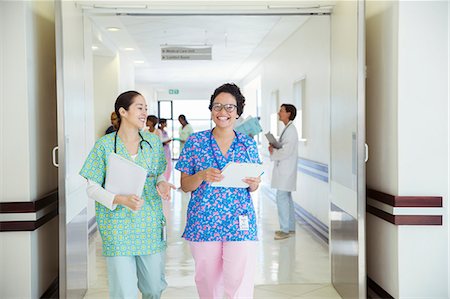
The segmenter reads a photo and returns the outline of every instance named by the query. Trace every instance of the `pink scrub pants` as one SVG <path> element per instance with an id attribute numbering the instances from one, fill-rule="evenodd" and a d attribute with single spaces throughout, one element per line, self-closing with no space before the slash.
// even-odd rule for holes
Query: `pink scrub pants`
<path id="1" fill-rule="evenodd" d="M 200 299 L 222 299 L 225 292 L 226 298 L 234 299 L 237 298 L 253 298 L 254 286 L 254 281 L 257 259 L 257 241 L 238 241 L 236 242 L 189 242 L 190 247 L 195 263 L 195 281 Z"/>

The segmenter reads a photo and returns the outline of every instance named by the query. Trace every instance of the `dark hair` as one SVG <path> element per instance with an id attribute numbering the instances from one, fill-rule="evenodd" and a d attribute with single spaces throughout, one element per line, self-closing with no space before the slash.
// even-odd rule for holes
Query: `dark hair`
<path id="1" fill-rule="evenodd" d="M 223 92 L 228 93 L 235 97 L 237 106 L 237 113 L 239 117 L 243 112 L 244 107 L 245 103 L 245 98 L 242 94 L 238 86 L 233 83 L 226 83 L 216 89 L 211 97 L 209 107 L 208 107 L 210 111 L 212 111 L 212 107 L 214 100 L 219 94 Z"/>
<path id="2" fill-rule="evenodd" d="M 158 123 L 158 118 L 154 115 L 148 115 L 147 118 L 147 123 L 148 121 L 152 122 L 154 127 L 156 127 L 156 126 Z"/>
<path id="3" fill-rule="evenodd" d="M 185 115 L 184 114 L 180 114 L 178 117 L 178 119 L 182 119 L 185 123 L 186 122 L 187 125 L 188 123 L 188 122 Z"/>
<path id="4" fill-rule="evenodd" d="M 121 116 L 119 112 L 119 108 L 123 108 L 128 111 L 128 110 L 130 106 L 134 102 L 134 98 L 137 96 L 141 96 L 140 92 L 134 91 L 128 91 L 121 93 L 117 98 L 115 102 L 115 112 L 118 117 L 119 125 L 120 128 L 121 120 Z"/>
<path id="5" fill-rule="evenodd" d="M 161 128 L 162 126 L 162 124 L 167 124 L 167 120 L 165 118 L 161 118 L 159 119 L 159 123 L 158 127 Z"/>
<path id="6" fill-rule="evenodd" d="M 297 110 L 295 106 L 291 104 L 282 104 L 281 107 L 284 107 L 286 111 L 290 113 L 289 118 L 289 120 L 294 120 L 296 116 L 297 112 Z"/>

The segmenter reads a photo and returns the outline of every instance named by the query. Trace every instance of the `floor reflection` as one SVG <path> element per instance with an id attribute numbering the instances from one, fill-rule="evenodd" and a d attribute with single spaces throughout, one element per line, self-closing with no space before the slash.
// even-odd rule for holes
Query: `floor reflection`
<path id="1" fill-rule="evenodd" d="M 286 239 L 277 241 L 273 239 L 274 232 L 278 227 L 276 204 L 262 192 L 256 192 L 253 196 L 258 218 L 258 234 L 259 238 L 258 255 L 259 260 L 256 279 L 255 298 L 340 298 L 330 283 L 330 265 L 327 244 L 310 232 L 303 223 L 297 222 L 296 235 Z M 168 234 L 168 245 L 166 259 L 166 276 L 169 287 L 163 294 L 163 298 L 198 298 L 195 287 L 194 278 L 194 263 L 187 244 L 181 237 L 184 227 L 189 194 L 176 190 L 171 201 L 165 204 L 165 210 L 167 214 Z M 101 241 L 97 232 L 90 241 L 90 286 L 85 298 L 106 298 L 108 294 L 104 259 L 101 255 Z M 179 175 L 175 171 L 175 176 Z M 178 180 L 177 176 L 174 181 Z"/>

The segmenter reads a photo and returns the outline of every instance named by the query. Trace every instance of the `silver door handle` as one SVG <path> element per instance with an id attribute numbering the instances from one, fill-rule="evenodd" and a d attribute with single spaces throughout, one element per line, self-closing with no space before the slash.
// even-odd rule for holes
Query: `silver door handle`
<path id="1" fill-rule="evenodd" d="M 369 148 L 367 144 L 368 143 L 363 144 L 365 145 L 365 162 L 367 162 L 369 158 Z"/>
<path id="2" fill-rule="evenodd" d="M 57 163 L 56 153 L 58 149 L 58 146 L 55 146 L 52 151 L 52 162 L 55 167 L 59 167 L 59 163 Z"/>

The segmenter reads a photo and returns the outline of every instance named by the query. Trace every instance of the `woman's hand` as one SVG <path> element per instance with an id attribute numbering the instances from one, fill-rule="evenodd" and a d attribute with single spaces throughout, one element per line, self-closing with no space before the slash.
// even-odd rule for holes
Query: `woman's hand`
<path id="1" fill-rule="evenodd" d="M 252 192 L 257 190 L 261 181 L 261 178 L 259 177 L 248 177 L 242 180 L 249 185 L 249 191 Z"/>
<path id="2" fill-rule="evenodd" d="M 169 183 L 165 181 L 162 181 L 158 183 L 156 187 L 158 193 L 163 200 L 170 200 L 171 198 L 171 189 L 175 190 L 176 188 L 174 185 Z"/>
<path id="3" fill-rule="evenodd" d="M 271 145 L 269 145 L 268 149 L 271 155 L 272 153 L 273 155 L 273 146 Z"/>
<path id="4" fill-rule="evenodd" d="M 209 168 L 200 172 L 199 171 L 200 178 L 201 176 L 202 181 L 210 182 L 218 182 L 222 180 L 223 179 L 223 175 L 222 175 L 220 170 L 215 168 Z"/>
<path id="5" fill-rule="evenodd" d="M 133 211 L 139 211 L 142 207 L 145 201 L 136 195 L 116 195 L 113 202 L 115 204 L 119 204 L 127 207 Z"/>

